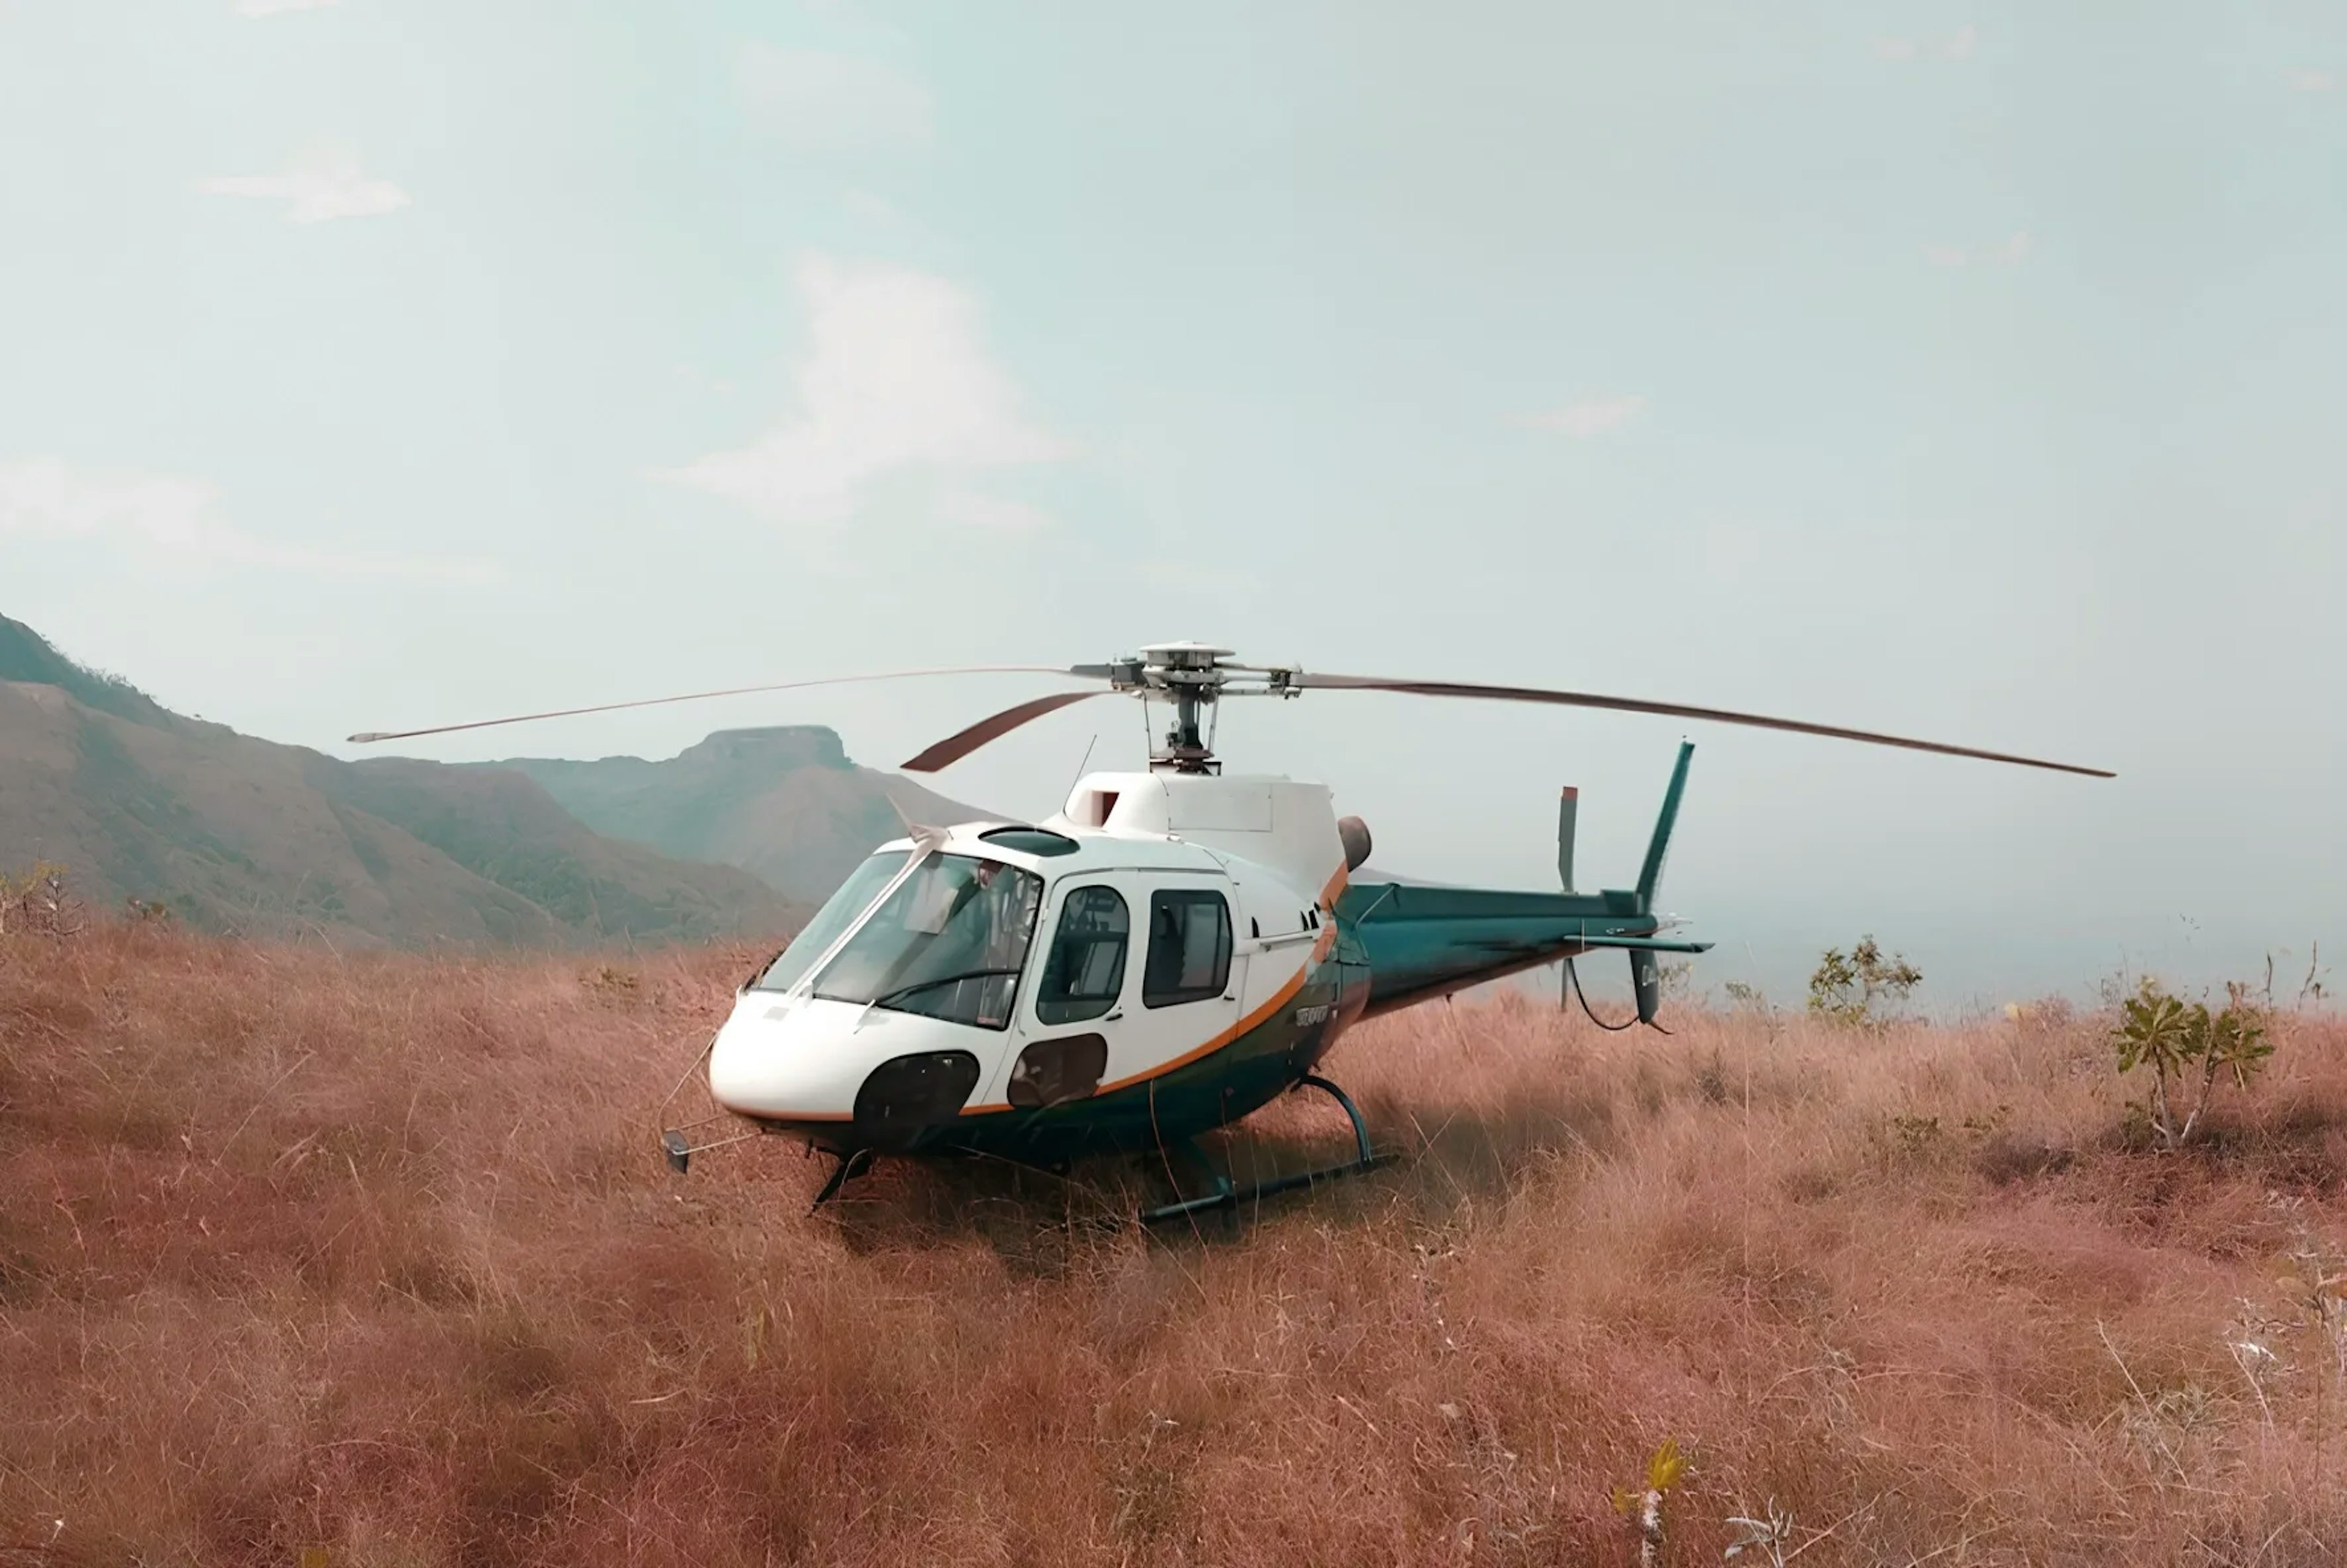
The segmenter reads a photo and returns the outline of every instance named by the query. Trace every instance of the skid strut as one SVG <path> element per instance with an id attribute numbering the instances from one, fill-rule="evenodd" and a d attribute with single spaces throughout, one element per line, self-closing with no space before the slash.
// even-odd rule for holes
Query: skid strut
<path id="1" fill-rule="evenodd" d="M 1177 1152 L 1207 1170 L 1211 1190 L 1206 1194 L 1143 1210 L 1139 1217 L 1143 1225 L 1153 1225 L 1219 1209 L 1234 1208 L 1274 1195 L 1361 1173 L 1382 1164 L 1386 1159 L 1373 1151 L 1365 1122 L 1353 1102 L 1337 1084 L 1309 1072 L 1299 1079 L 1297 1087 L 1309 1086 L 1330 1095 L 1347 1113 L 1357 1143 L 1354 1158 L 1343 1163 L 1290 1174 L 1239 1188 L 1228 1174 L 1216 1169 L 1191 1140 L 1169 1147 L 1169 1153 Z"/>
<path id="2" fill-rule="evenodd" d="M 846 1181 L 869 1170 L 873 1163 L 873 1151 L 868 1148 L 860 1148 L 837 1157 L 837 1163 L 811 1204 L 810 1214 L 816 1212 L 835 1198 Z"/>

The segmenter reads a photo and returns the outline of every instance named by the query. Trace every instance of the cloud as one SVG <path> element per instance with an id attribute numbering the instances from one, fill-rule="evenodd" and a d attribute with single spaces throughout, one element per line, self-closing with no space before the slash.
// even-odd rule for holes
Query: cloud
<path id="1" fill-rule="evenodd" d="M 234 9 L 239 15 L 256 18 L 293 12 L 325 8 L 340 5 L 342 0 L 239 0 Z"/>
<path id="2" fill-rule="evenodd" d="M 288 222 L 313 223 L 343 218 L 378 216 L 409 205 L 409 195 L 395 184 L 365 176 L 354 155 L 341 149 L 320 148 L 299 155 L 282 174 L 208 178 L 195 181 L 192 188 L 200 194 L 282 200 L 291 203 L 285 214 Z"/>
<path id="3" fill-rule="evenodd" d="M 976 301 L 948 280 L 891 264 L 853 264 L 816 256 L 800 265 L 795 279 L 806 308 L 808 349 L 796 378 L 800 410 L 746 447 L 711 454 L 658 476 L 750 505 L 784 523 L 834 525 L 851 517 L 874 486 L 909 474 L 957 482 L 980 472 L 1055 462 L 1071 455 L 1067 444 L 1028 421 L 1014 386 L 984 352 Z M 960 521 L 998 528 L 1027 507 L 958 492 L 956 482 L 939 509 Z"/>
<path id="4" fill-rule="evenodd" d="M 1897 36 L 1877 37 L 1872 44 L 1873 51 L 1878 57 L 1890 61 L 1911 62 L 1928 58 L 1960 63 L 1973 57 L 1979 41 L 1979 33 L 1973 26 L 1966 25 L 1942 40 Z"/>
<path id="5" fill-rule="evenodd" d="M 990 532 L 1015 536 L 1037 532 L 1050 526 L 1049 515 L 1027 504 L 957 488 L 947 491 L 938 500 L 937 513 L 947 521 Z"/>
<path id="6" fill-rule="evenodd" d="M 78 470 L 57 458 L 36 458 L 0 464 L 0 537 L 94 539 L 136 547 L 148 556 L 160 551 L 181 559 L 274 569 L 339 577 L 411 577 L 474 583 L 495 579 L 495 565 L 479 559 L 363 556 L 280 546 L 245 534 L 216 519 L 219 488 L 209 481 L 185 477 Z"/>
<path id="7" fill-rule="evenodd" d="M 1975 251 L 1941 244 L 1926 245 L 1924 253 L 1932 265 L 1942 267 L 1961 268 L 1975 264 L 2008 268 L 2017 266 L 2026 260 L 2034 249 L 2034 239 L 2027 231 L 2017 231 L 2002 242 Z"/>
<path id="8" fill-rule="evenodd" d="M 753 43 L 743 50 L 736 62 L 736 86 L 752 124 L 786 145 L 807 151 L 835 151 L 897 146 L 924 147 L 933 138 L 934 117 L 931 96 L 918 80 L 881 61 L 863 56 Z"/>
<path id="9" fill-rule="evenodd" d="M 1649 400 L 1642 395 L 1616 395 L 1583 399 L 1556 409 L 1527 415 L 1523 422 L 1538 428 L 1558 430 L 1575 439 L 1586 439 L 1621 427 L 1642 415 Z"/>
<path id="10" fill-rule="evenodd" d="M 2287 78 L 2291 90 L 2302 93 L 2328 93 L 2338 89 L 2342 79 L 2339 74 L 2329 70 L 2296 69 L 2288 73 Z"/>

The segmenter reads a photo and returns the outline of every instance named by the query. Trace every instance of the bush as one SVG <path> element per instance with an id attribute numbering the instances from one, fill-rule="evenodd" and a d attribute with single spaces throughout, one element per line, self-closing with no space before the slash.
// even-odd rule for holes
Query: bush
<path id="1" fill-rule="evenodd" d="M 1846 1025 L 1872 1026 L 1887 1020 L 1877 1005 L 1903 1001 L 1922 980 L 1922 972 L 1898 953 L 1885 958 L 1875 938 L 1868 934 L 1846 956 L 1840 948 L 1828 948 L 1809 981 L 1809 1011 Z"/>
<path id="2" fill-rule="evenodd" d="M 2125 1074 L 2148 1065 L 2154 1073 L 2145 1116 L 2165 1151 L 2179 1149 L 2199 1127 L 2219 1072 L 2226 1071 L 2242 1092 L 2273 1051 L 2262 1011 L 2249 1004 L 2249 987 L 2229 981 L 2226 1008 L 2213 1015 L 2205 1002 L 2187 1003 L 2168 993 L 2155 979 L 2146 977 L 2134 995 L 2121 1000 L 2118 1020 L 2111 1033 L 2119 1071 Z M 2189 1111 L 2178 1122 L 2176 1099 L 2198 1068 L 2198 1084 Z"/>

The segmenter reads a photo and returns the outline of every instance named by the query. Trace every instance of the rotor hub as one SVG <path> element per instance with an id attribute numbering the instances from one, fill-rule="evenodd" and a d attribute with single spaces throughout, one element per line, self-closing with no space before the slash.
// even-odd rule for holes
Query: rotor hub
<path id="1" fill-rule="evenodd" d="M 1174 712 L 1161 740 L 1152 723 L 1152 769 L 1184 773 L 1215 773 L 1221 766 L 1212 749 L 1219 701 L 1225 695 L 1298 695 L 1295 667 L 1243 665 L 1230 662 L 1233 651 L 1193 641 L 1144 645 L 1137 654 L 1100 667 L 1114 691 L 1170 704 Z"/>

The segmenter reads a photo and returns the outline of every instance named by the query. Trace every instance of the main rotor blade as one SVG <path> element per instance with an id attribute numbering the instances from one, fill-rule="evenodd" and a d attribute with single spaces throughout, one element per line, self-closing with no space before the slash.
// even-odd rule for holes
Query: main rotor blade
<path id="1" fill-rule="evenodd" d="M 920 669 L 781 682 L 528 713 L 396 732 L 363 732 L 347 737 L 351 743 L 367 743 L 563 717 L 584 715 L 730 696 L 920 677 L 983 673 L 1020 673 L 1104 678 L 1085 667 L 1005 666 L 978 666 Z"/>
<path id="2" fill-rule="evenodd" d="M 1764 716 L 1752 713 L 1555 690 L 1341 675 L 1299 671 L 1290 678 L 1291 685 L 1318 689 L 1385 691 L 1434 696 L 1504 700 L 1673 716 L 1822 736 L 2104 778 L 2117 776 L 2106 770 L 1859 730 Z"/>
<path id="3" fill-rule="evenodd" d="M 900 765 L 905 772 L 934 773 L 1006 733 L 1035 719 L 1071 704 L 1102 693 L 1095 692 L 1059 692 L 1026 702 L 991 715 L 936 743 Z"/>

